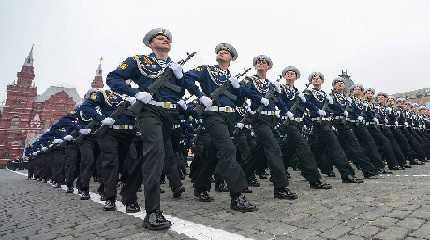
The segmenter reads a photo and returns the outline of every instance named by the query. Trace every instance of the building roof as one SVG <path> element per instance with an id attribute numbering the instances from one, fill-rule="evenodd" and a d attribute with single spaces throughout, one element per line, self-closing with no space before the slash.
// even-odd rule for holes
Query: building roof
<path id="1" fill-rule="evenodd" d="M 75 103 L 77 104 L 81 103 L 82 100 L 77 91 L 75 88 L 68 88 L 57 86 L 50 86 L 49 88 L 45 90 L 42 94 L 37 96 L 36 101 L 37 102 L 43 102 L 47 101 L 50 97 L 62 91 L 64 91 L 68 96 L 72 98 Z"/>

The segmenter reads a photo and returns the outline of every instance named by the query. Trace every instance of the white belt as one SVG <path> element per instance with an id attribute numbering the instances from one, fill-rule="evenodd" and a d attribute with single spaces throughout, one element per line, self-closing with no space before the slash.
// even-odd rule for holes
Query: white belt
<path id="1" fill-rule="evenodd" d="M 147 104 L 160 107 L 167 109 L 176 109 L 176 104 L 169 102 L 157 102 L 152 100 Z"/>
<path id="2" fill-rule="evenodd" d="M 374 122 L 366 122 L 365 124 L 366 126 L 371 125 L 376 125 L 376 123 Z"/>
<path id="3" fill-rule="evenodd" d="M 345 117 L 343 116 L 335 116 L 334 119 L 339 120 L 345 119 Z"/>
<path id="4" fill-rule="evenodd" d="M 181 125 L 179 124 L 173 124 L 173 129 L 176 129 L 181 127 Z"/>
<path id="5" fill-rule="evenodd" d="M 317 121 L 321 121 L 319 120 L 324 121 L 329 121 L 332 119 L 329 117 L 315 117 L 317 118 L 313 118 L 310 120 Z"/>
<path id="6" fill-rule="evenodd" d="M 282 116 L 281 119 L 284 120 L 294 121 L 299 122 L 301 122 L 305 119 L 303 118 L 298 118 L 300 117 L 294 118 L 290 118 L 287 116 Z"/>
<path id="7" fill-rule="evenodd" d="M 130 130 L 134 129 L 134 126 L 132 125 L 112 125 L 111 128 L 117 130 Z"/>
<path id="8" fill-rule="evenodd" d="M 251 129 L 252 127 L 252 125 L 248 124 L 243 126 L 245 127 L 243 128 Z"/>
<path id="9" fill-rule="evenodd" d="M 206 111 L 217 112 L 226 112 L 231 113 L 235 112 L 235 109 L 233 107 L 227 106 L 222 107 L 216 106 L 210 106 L 212 107 L 208 107 L 204 110 Z"/>
<path id="10" fill-rule="evenodd" d="M 260 114 L 270 116 L 274 116 L 279 115 L 280 111 L 261 111 Z"/>

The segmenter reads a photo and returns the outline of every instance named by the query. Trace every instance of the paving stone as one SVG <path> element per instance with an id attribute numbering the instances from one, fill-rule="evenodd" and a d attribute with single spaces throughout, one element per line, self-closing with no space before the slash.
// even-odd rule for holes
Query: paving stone
<path id="1" fill-rule="evenodd" d="M 408 235 L 410 236 L 418 238 L 429 238 L 430 234 L 430 222 L 427 222 L 427 223 L 421 226 L 418 230 L 413 231 Z"/>
<path id="2" fill-rule="evenodd" d="M 377 218 L 375 221 L 371 221 L 371 223 L 369 224 L 381 227 L 387 227 L 394 226 L 397 221 L 398 223 L 398 220 L 394 218 L 386 217 L 379 217 L 381 218 Z"/>
<path id="3" fill-rule="evenodd" d="M 405 238 L 408 234 L 409 230 L 404 228 L 396 227 L 391 227 L 381 232 L 372 238 L 375 240 L 400 240 Z"/>
<path id="4" fill-rule="evenodd" d="M 333 228 L 325 231 L 321 234 L 319 236 L 324 238 L 333 239 L 337 239 L 342 236 L 351 231 L 352 229 L 352 228 L 344 226 L 337 226 Z"/>
<path id="5" fill-rule="evenodd" d="M 416 218 L 405 218 L 404 220 L 400 221 L 396 224 L 397 226 L 409 229 L 411 229 L 415 230 L 420 228 L 425 222 L 425 220 Z"/>
<path id="6" fill-rule="evenodd" d="M 374 235 L 378 233 L 380 230 L 381 229 L 375 226 L 369 225 L 365 225 L 361 227 L 353 230 L 349 233 L 360 236 L 367 238 L 369 238 Z"/>

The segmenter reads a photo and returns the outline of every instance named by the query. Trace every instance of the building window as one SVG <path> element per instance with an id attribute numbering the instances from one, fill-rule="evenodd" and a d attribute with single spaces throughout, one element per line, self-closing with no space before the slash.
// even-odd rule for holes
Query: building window
<path id="1" fill-rule="evenodd" d="M 11 121 L 10 127 L 11 129 L 15 129 L 19 128 L 19 126 L 20 120 L 18 116 L 16 116 L 12 118 Z"/>

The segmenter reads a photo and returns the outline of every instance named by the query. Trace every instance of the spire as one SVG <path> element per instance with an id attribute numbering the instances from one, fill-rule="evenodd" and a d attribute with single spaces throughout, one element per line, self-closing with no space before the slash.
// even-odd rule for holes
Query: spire
<path id="1" fill-rule="evenodd" d="M 102 67 L 101 66 L 103 58 L 101 57 L 100 56 L 99 63 L 98 67 L 96 71 L 96 76 L 102 76 Z"/>
<path id="2" fill-rule="evenodd" d="M 104 86 L 102 74 L 102 68 L 101 66 L 103 58 L 101 57 L 100 56 L 99 63 L 99 64 L 97 68 L 95 77 L 91 83 L 91 87 L 94 88 L 103 88 Z"/>
<path id="3" fill-rule="evenodd" d="M 25 59 L 24 66 L 33 66 L 34 59 L 33 58 L 33 54 L 34 44 L 33 44 L 30 51 L 28 55 Z"/>

